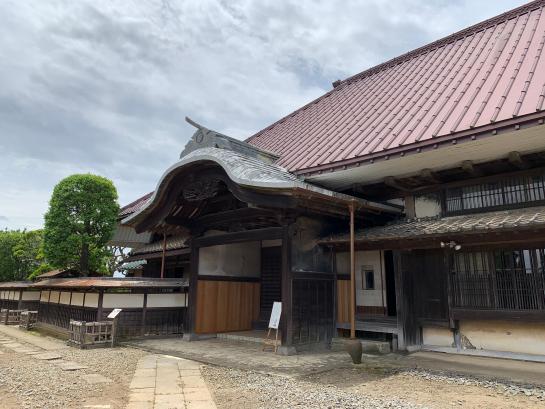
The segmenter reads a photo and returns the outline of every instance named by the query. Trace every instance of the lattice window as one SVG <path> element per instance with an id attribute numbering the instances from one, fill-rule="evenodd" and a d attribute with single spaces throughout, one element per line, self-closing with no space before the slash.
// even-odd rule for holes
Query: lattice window
<path id="1" fill-rule="evenodd" d="M 448 215 L 474 212 L 483 209 L 495 209 L 519 207 L 545 203 L 545 175 L 535 175 L 533 176 L 522 176 L 507 178 L 499 181 L 446 189 L 445 198 L 445 210 Z"/>
<path id="2" fill-rule="evenodd" d="M 503 249 L 501 250 L 460 252 L 453 254 L 450 259 L 450 277 L 453 300 L 453 306 L 458 308 L 504 310 L 514 311 L 545 310 L 545 249 Z"/>

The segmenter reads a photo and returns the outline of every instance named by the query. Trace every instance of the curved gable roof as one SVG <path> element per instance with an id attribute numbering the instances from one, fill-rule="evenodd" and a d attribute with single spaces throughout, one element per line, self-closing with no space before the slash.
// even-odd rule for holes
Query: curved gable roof
<path id="1" fill-rule="evenodd" d="M 339 193 L 304 182 L 295 175 L 277 165 L 266 163 L 258 159 L 230 150 L 212 147 L 205 147 L 193 151 L 184 156 L 177 162 L 165 171 L 152 195 L 145 204 L 122 221 L 123 224 L 133 226 L 145 218 L 158 207 L 172 181 L 191 165 L 210 162 L 219 165 L 225 172 L 232 182 L 242 187 L 267 191 L 271 193 L 290 193 L 296 191 L 302 191 L 308 196 L 347 203 L 354 203 L 358 206 L 395 213 L 399 213 L 399 209 L 393 206 L 371 202 L 351 196 Z"/>
<path id="2" fill-rule="evenodd" d="M 486 21 L 408 53 L 342 81 L 333 90 L 249 138 L 246 142 L 280 155 L 278 164 L 296 173 L 309 173 L 318 169 L 328 169 L 364 160 L 440 142 L 449 142 L 458 135 L 492 125 L 538 113 L 545 113 L 545 57 L 543 51 L 545 40 L 545 0 L 538 0 Z"/>

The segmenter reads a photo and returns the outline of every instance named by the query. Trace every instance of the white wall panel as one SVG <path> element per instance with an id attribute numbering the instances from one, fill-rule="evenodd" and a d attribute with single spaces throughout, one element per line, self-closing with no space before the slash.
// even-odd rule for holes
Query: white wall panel
<path id="1" fill-rule="evenodd" d="M 40 292 L 38 291 L 23 291 L 22 298 L 22 300 L 27 301 L 36 301 L 40 300 Z"/>
<path id="2" fill-rule="evenodd" d="M 90 307 L 97 308 L 98 306 L 98 302 L 99 294 L 97 293 L 86 293 L 85 296 L 85 307 Z"/>
<path id="3" fill-rule="evenodd" d="M 40 300 L 42 302 L 48 302 L 49 297 L 50 293 L 50 291 L 48 290 L 43 290 L 41 291 Z"/>
<path id="4" fill-rule="evenodd" d="M 49 303 L 58 303 L 60 298 L 60 291 L 51 291 L 50 297 L 49 301 L 51 302 Z"/>
<path id="5" fill-rule="evenodd" d="M 261 241 L 237 243 L 199 248 L 199 275 L 229 276 L 238 277 L 259 277 L 261 270 Z"/>
<path id="6" fill-rule="evenodd" d="M 378 250 L 374 251 L 356 251 L 356 266 L 355 270 L 356 280 L 356 304 L 359 306 L 382 306 L 386 307 L 386 293 L 383 253 Z M 350 256 L 348 252 L 343 252 L 336 255 L 337 265 L 337 270 L 338 274 L 350 274 Z M 372 267 L 374 274 L 374 279 L 375 289 L 371 290 L 363 289 L 362 276 L 362 268 Z"/>
<path id="7" fill-rule="evenodd" d="M 103 308 L 142 308 L 143 306 L 144 294 L 125 294 L 105 293 L 103 300 Z"/>
<path id="8" fill-rule="evenodd" d="M 78 292 L 73 292 L 72 294 L 72 298 L 71 305 L 78 306 L 83 306 L 84 297 L 84 293 Z"/>
<path id="9" fill-rule="evenodd" d="M 70 305 L 70 294 L 72 294 L 68 291 L 62 291 L 60 295 L 60 304 L 63 304 Z"/>
<path id="10" fill-rule="evenodd" d="M 147 301 L 147 307 L 150 308 L 173 307 L 183 307 L 187 306 L 186 301 L 186 293 L 168 293 L 166 294 L 148 294 Z"/>

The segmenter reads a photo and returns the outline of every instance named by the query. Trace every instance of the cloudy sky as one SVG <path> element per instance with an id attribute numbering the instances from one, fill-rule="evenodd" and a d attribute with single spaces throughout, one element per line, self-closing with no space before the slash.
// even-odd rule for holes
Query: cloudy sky
<path id="1" fill-rule="evenodd" d="M 402 53 L 524 3 L 520 0 L 367 0 L 351 1 L 275 0 L 271 1 L 197 0 L 77 0 L 0 0 L 0 228 L 37 228 L 41 226 L 53 185 L 62 178 L 74 173 L 92 172 L 113 179 L 123 205 L 152 190 L 163 171 L 176 160 L 194 129 L 183 121 L 186 115 L 208 127 L 241 139 L 246 137 L 330 89 L 332 80 L 345 78 Z"/>

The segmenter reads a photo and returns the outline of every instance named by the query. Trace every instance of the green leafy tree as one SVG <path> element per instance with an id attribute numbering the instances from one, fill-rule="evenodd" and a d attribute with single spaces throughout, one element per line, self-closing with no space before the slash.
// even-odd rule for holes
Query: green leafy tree
<path id="1" fill-rule="evenodd" d="M 57 268 L 74 268 L 86 276 L 90 271 L 106 273 L 106 261 L 108 257 L 108 251 L 106 245 L 113 235 L 119 210 L 117 191 L 111 181 L 103 177 L 89 174 L 77 174 L 68 177 L 59 182 L 54 189 L 45 218 L 44 239 L 44 253 L 47 260 L 51 265 Z"/>
<path id="2" fill-rule="evenodd" d="M 19 230 L 9 231 L 0 231 L 0 281 L 23 280 L 28 278 L 31 273 L 44 263 L 43 248 L 42 249 L 43 239 L 43 230 L 37 230 L 31 231 Z"/>
<path id="3" fill-rule="evenodd" d="M 19 243 L 21 232 L 19 231 L 0 231 L 0 281 L 9 281 L 17 279 L 17 261 L 13 253 L 14 247 Z"/>

